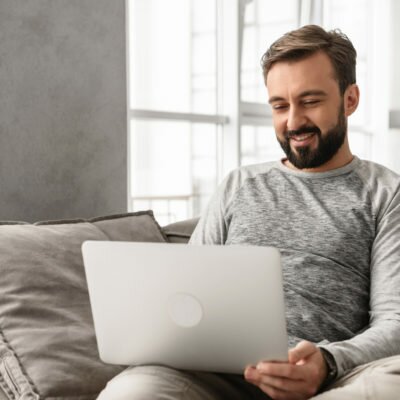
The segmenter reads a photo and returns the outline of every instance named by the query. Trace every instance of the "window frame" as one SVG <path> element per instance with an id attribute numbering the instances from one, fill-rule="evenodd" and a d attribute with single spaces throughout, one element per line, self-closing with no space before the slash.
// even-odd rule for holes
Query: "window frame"
<path id="1" fill-rule="evenodd" d="M 272 127 L 272 112 L 266 103 L 241 101 L 241 63 L 243 36 L 245 19 L 244 15 L 246 5 L 254 0 L 216 0 L 216 83 L 217 109 L 215 114 L 206 114 L 130 108 L 129 101 L 128 124 L 128 138 L 130 138 L 130 122 L 134 119 L 181 121 L 192 123 L 200 123 L 213 124 L 222 131 L 218 150 L 219 154 L 216 173 L 218 182 L 232 170 L 240 166 L 242 154 L 241 143 L 241 126 L 263 126 Z M 324 21 L 324 0 L 299 0 L 299 6 L 297 12 L 298 26 L 312 23 L 322 25 Z M 130 146 L 128 146 L 128 200 L 129 208 L 132 209 L 131 164 Z M 352 125 L 350 120 L 349 130 L 354 130 L 369 137 L 372 147 L 373 137 L 371 127 Z M 129 22 L 129 0 L 126 0 L 127 10 L 127 25 Z M 129 25 L 128 26 L 127 50 L 129 53 Z M 127 85 L 129 93 L 130 85 Z M 126 62 L 129 63 L 129 56 Z"/>

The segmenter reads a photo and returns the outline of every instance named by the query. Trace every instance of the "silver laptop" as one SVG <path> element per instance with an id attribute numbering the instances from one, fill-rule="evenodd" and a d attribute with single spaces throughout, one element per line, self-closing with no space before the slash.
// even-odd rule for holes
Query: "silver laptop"
<path id="1" fill-rule="evenodd" d="M 127 365 L 166 365 L 173 368 L 242 374 L 247 365 L 253 365 L 262 360 L 287 360 L 287 339 L 280 254 L 277 249 L 269 247 L 241 246 L 200 246 L 181 244 L 120 242 L 108 241 L 86 241 L 82 247 L 85 268 L 100 358 L 107 363 Z"/>

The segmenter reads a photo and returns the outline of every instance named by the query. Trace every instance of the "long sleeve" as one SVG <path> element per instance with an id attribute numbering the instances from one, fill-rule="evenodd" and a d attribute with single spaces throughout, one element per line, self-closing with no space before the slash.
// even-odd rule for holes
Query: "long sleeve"
<path id="1" fill-rule="evenodd" d="M 337 363 L 339 377 L 347 371 L 357 366 L 377 359 L 400 354 L 400 194 L 398 190 L 396 195 L 391 199 L 386 209 L 382 210 L 383 215 L 377 225 L 377 230 L 371 253 L 370 315 L 370 323 L 366 330 L 348 340 L 332 343 L 322 346 L 332 353 Z"/>

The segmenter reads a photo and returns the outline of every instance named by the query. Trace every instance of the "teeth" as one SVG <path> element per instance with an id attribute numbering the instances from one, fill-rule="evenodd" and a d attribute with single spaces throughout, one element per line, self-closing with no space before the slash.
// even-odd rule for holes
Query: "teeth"
<path id="1" fill-rule="evenodd" d="M 313 133 L 309 133 L 305 134 L 302 134 L 298 135 L 295 137 L 292 138 L 296 140 L 297 141 L 303 141 L 307 139 L 313 135 Z"/>

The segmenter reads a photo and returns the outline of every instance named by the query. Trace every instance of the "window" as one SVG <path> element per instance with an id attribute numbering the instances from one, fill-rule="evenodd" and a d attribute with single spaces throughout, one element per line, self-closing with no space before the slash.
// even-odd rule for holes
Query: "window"
<path id="1" fill-rule="evenodd" d="M 276 39 L 286 32 L 295 29 L 299 26 L 300 12 L 300 0 L 285 0 L 279 2 L 279 6 L 273 5 L 267 0 L 254 0 L 247 3 L 244 15 L 243 38 L 241 64 L 241 101 L 243 122 L 240 127 L 241 150 L 240 159 L 241 165 L 257 163 L 279 159 L 285 156 L 276 139 L 267 102 L 267 93 L 264 85 L 260 61 L 262 56 L 272 43 Z"/>
<path id="2" fill-rule="evenodd" d="M 217 115 L 217 39 L 216 22 L 217 4 L 215 0 L 131 0 L 129 4 L 130 38 L 130 96 L 131 114 L 130 137 L 130 165 L 131 209 L 152 208 L 160 222 L 165 223 L 199 214 L 218 182 L 218 153 L 222 122 L 226 119 Z"/>
<path id="3" fill-rule="evenodd" d="M 130 208 L 134 210 L 152 208 L 161 224 L 200 215 L 217 185 L 230 170 L 241 165 L 279 159 L 283 154 L 275 137 L 260 65 L 260 58 L 275 38 L 306 23 L 316 23 L 328 28 L 340 28 L 352 39 L 358 52 L 357 78 L 363 95 L 359 110 L 350 121 L 350 140 L 353 151 L 361 157 L 371 158 L 373 142 L 370 97 L 364 94 L 371 92 L 371 68 L 372 52 L 369 40 L 374 33 L 370 21 L 373 11 L 370 0 L 355 0 L 351 2 L 343 0 L 282 0 L 277 3 L 269 0 L 128 0 L 129 22 L 130 140 Z"/>
<path id="4" fill-rule="evenodd" d="M 273 41 L 286 32 L 295 29 L 299 26 L 299 11 L 300 1 L 296 0 L 289 0 L 279 1 L 279 6 L 273 5 L 267 0 L 255 0 L 247 3 L 244 16 L 243 39 L 243 50 L 241 62 L 241 100 L 248 102 L 257 102 L 265 104 L 266 100 L 266 92 L 262 82 L 262 77 L 260 65 L 260 61 L 261 57 L 269 47 Z"/>
<path id="5" fill-rule="evenodd" d="M 349 139 L 351 148 L 362 158 L 371 159 L 371 142 L 372 136 L 370 114 L 371 116 L 371 109 L 370 98 L 364 94 L 371 92 L 370 79 L 371 70 L 370 66 L 373 55 L 372 49 L 367 44 L 371 42 L 374 32 L 370 22 L 370 17 L 373 11 L 371 1 L 365 0 L 354 0 L 350 2 L 343 0 L 325 0 L 323 10 L 322 25 L 327 29 L 340 29 L 350 38 L 357 51 L 357 65 L 356 69 L 357 83 L 360 88 L 361 94 L 360 103 L 356 112 L 349 121 Z"/>

